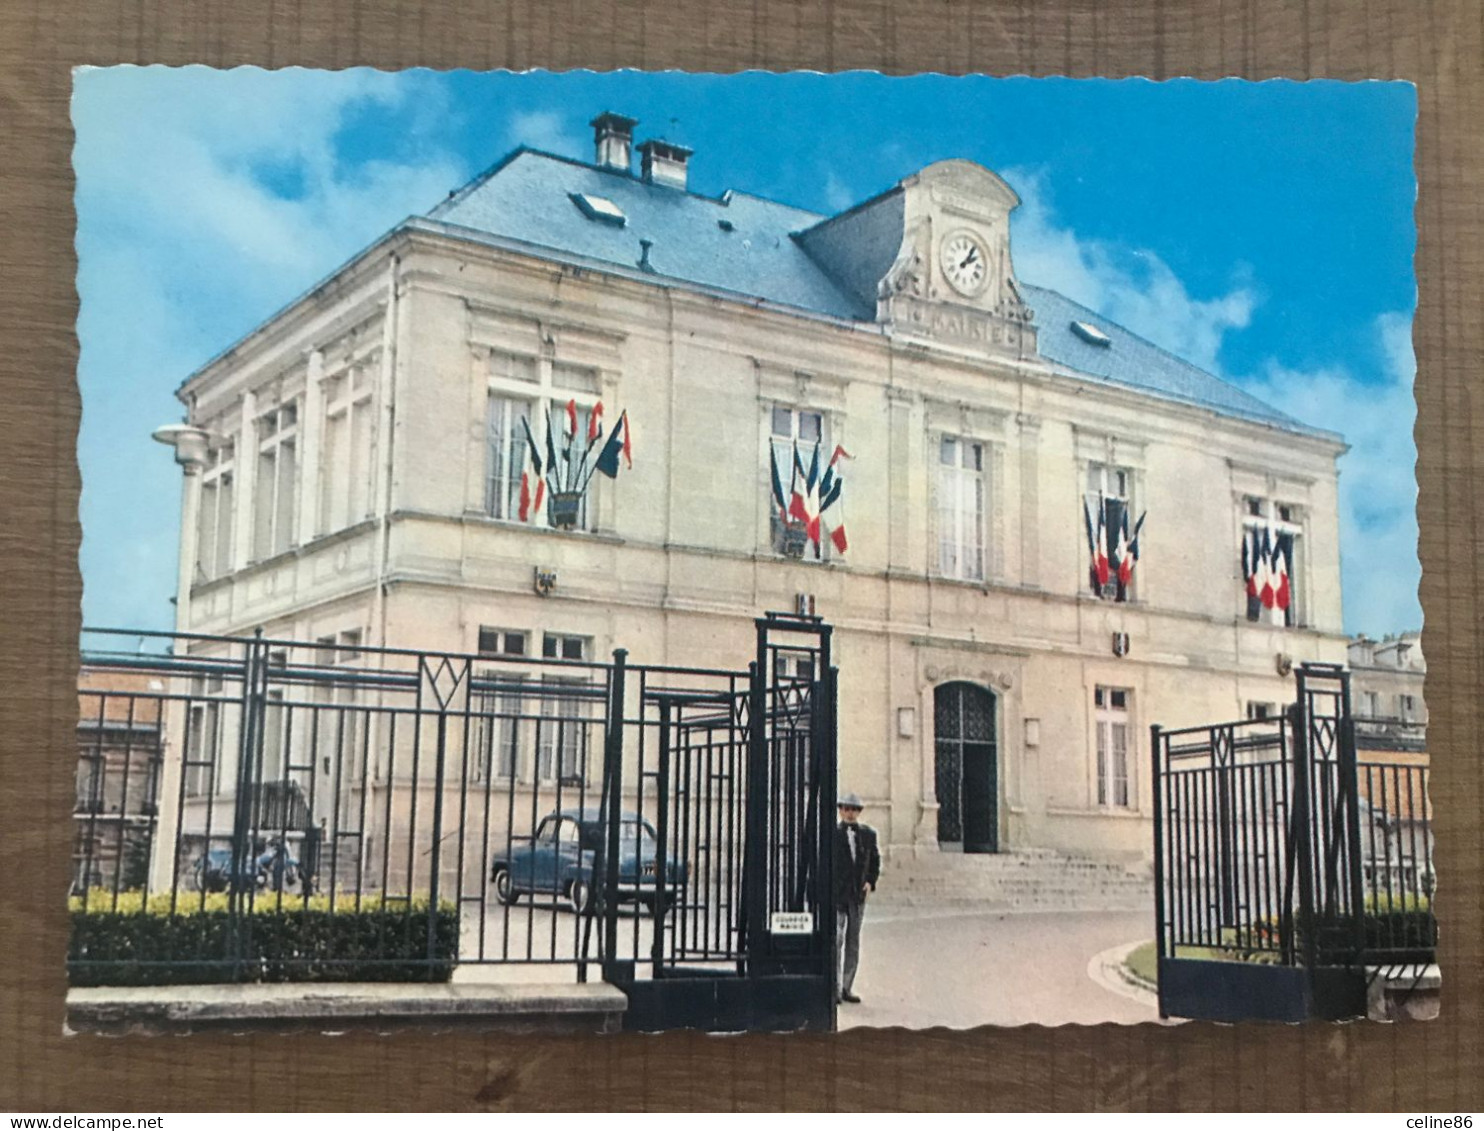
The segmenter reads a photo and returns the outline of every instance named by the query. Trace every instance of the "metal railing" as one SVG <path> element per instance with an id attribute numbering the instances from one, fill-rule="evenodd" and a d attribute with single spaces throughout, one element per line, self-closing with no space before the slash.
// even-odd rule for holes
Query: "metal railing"
<path id="1" fill-rule="evenodd" d="M 1170 730 L 1151 728 L 1155 781 L 1155 856 L 1158 947 L 1161 957 L 1244 961 L 1311 968 L 1431 962 L 1437 937 L 1430 904 L 1434 888 L 1427 766 L 1419 760 L 1358 759 L 1343 673 L 1313 666 L 1300 674 L 1298 703 L 1284 716 Z"/>
<path id="2" fill-rule="evenodd" d="M 319 641 L 87 630 L 82 684 L 72 974 L 76 981 L 447 977 L 453 966 L 566 966 L 579 981 L 599 962 L 606 974 L 648 964 L 654 977 L 696 965 L 743 970 L 748 956 L 749 865 L 770 908 L 818 910 L 816 879 L 833 796 L 833 749 L 810 741 L 823 723 L 814 689 L 829 679 L 828 648 L 807 642 L 741 670 L 631 664 L 622 648 L 608 661 L 501 654 L 455 654 Z M 159 947 L 113 946 L 108 934 L 147 925 Z"/>

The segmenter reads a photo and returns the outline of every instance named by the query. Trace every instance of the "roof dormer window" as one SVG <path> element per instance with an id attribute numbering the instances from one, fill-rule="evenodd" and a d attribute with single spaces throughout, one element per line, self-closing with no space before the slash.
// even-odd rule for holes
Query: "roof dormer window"
<path id="1" fill-rule="evenodd" d="M 571 198 L 578 208 L 588 219 L 620 227 L 626 225 L 626 217 L 622 210 L 612 201 L 599 196 L 583 193 L 571 193 Z"/>
<path id="2" fill-rule="evenodd" d="M 1079 337 L 1090 344 L 1104 348 L 1110 347 L 1112 342 L 1111 337 L 1099 328 L 1091 323 L 1080 321 L 1071 321 L 1071 330 Z"/>

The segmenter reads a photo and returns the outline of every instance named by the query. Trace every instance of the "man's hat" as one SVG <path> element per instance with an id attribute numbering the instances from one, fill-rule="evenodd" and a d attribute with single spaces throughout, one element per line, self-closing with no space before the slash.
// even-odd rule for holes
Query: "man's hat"
<path id="1" fill-rule="evenodd" d="M 842 795 L 837 803 L 837 807 L 842 808 L 847 808 L 863 809 L 863 804 L 859 796 L 853 792 Z"/>

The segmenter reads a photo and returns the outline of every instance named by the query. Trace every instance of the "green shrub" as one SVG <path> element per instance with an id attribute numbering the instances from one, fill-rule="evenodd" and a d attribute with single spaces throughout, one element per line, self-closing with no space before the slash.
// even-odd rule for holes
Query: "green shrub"
<path id="1" fill-rule="evenodd" d="M 241 982 L 448 981 L 458 952 L 459 918 L 455 904 L 441 900 L 434 919 L 434 948 L 428 960 L 428 899 L 384 901 L 376 897 L 336 897 L 333 907 L 327 896 L 296 897 L 258 896 L 252 909 L 233 917 L 226 893 L 181 893 L 172 910 L 170 893 L 145 898 L 139 891 L 121 892 L 116 902 L 111 891 L 97 888 L 69 900 L 72 926 L 67 965 L 72 986 L 165 985 Z"/>

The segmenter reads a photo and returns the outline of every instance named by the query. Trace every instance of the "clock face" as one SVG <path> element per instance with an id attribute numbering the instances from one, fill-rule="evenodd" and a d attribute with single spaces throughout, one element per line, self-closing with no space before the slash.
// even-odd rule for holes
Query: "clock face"
<path id="1" fill-rule="evenodd" d="M 947 280 L 956 290 L 965 295 L 975 294 L 984 287 L 987 277 L 987 253 L 982 243 L 974 236 L 965 231 L 950 236 L 942 243 L 940 253 L 941 266 Z"/>

